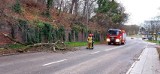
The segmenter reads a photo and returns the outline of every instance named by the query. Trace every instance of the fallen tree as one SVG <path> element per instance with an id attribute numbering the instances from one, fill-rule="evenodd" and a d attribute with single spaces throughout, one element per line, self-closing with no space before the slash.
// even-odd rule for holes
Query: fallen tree
<path id="1" fill-rule="evenodd" d="M 19 44 L 24 45 L 25 45 L 25 48 L 17 50 L 19 51 L 17 52 L 25 52 L 29 49 L 33 47 L 38 47 L 45 46 L 49 48 L 53 51 L 56 51 L 56 49 L 60 50 L 64 50 L 67 49 L 66 45 L 64 44 L 65 43 L 59 40 L 54 43 L 38 43 L 30 45 L 20 42 L 14 39 L 7 34 L 2 33 L 3 35 L 12 41 Z"/>
<path id="2" fill-rule="evenodd" d="M 20 42 L 14 39 L 7 34 L 2 33 L 2 35 L 3 35 L 12 41 L 19 44 L 26 45 L 26 44 Z"/>

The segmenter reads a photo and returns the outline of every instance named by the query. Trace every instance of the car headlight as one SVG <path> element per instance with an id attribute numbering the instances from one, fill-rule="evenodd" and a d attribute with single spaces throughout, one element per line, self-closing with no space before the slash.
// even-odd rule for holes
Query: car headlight
<path id="1" fill-rule="evenodd" d="M 116 42 L 120 42 L 120 39 L 116 39 Z"/>
<path id="2" fill-rule="evenodd" d="M 110 39 L 108 38 L 105 40 L 108 42 L 110 42 Z"/>

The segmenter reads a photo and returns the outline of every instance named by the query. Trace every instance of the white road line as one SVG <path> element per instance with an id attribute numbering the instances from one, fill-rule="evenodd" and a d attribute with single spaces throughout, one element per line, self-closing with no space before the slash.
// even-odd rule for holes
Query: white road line
<path id="1" fill-rule="evenodd" d="M 137 62 L 138 61 L 135 61 L 130 68 L 126 73 L 126 74 L 130 74 L 131 71 Z"/>
<path id="2" fill-rule="evenodd" d="M 108 49 L 103 50 L 106 51 L 107 51 L 115 49 L 122 47 L 125 47 L 123 46 L 117 46 L 119 47 L 115 47 Z"/>
<path id="3" fill-rule="evenodd" d="M 138 61 L 135 61 L 126 73 L 126 74 L 130 74 L 131 71 L 137 62 Z M 138 58 L 140 61 L 140 59 L 144 53 L 144 51 L 148 46 L 148 42 L 145 48 L 142 52 Z"/>
<path id="4" fill-rule="evenodd" d="M 134 44 L 136 43 L 130 43 L 132 44 L 123 45 L 111 48 L 107 49 L 103 50 L 105 51 L 108 51 L 119 48 L 123 47 Z"/>
<path id="5" fill-rule="evenodd" d="M 100 52 L 101 51 L 97 51 L 90 54 L 95 54 Z"/>
<path id="6" fill-rule="evenodd" d="M 66 59 L 62 59 L 64 60 L 60 60 L 58 61 L 52 62 L 42 65 L 43 66 L 47 66 L 53 64 L 62 62 L 68 60 Z"/>

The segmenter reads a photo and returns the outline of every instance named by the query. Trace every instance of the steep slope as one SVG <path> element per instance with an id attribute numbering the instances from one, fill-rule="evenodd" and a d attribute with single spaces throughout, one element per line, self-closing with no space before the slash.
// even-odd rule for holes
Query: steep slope
<path id="1" fill-rule="evenodd" d="M 46 10 L 46 6 L 41 4 L 36 3 L 31 0 L 27 1 L 23 1 L 23 0 L 20 2 L 21 9 L 21 13 L 18 13 L 14 11 L 13 7 L 16 3 L 16 0 L 0 0 L 0 16 L 1 14 L 0 21 L 0 45 L 8 44 L 13 42 L 11 41 L 6 37 L 2 34 L 7 34 L 14 39 L 15 39 L 22 42 L 26 42 L 29 40 L 33 42 L 36 42 L 34 41 L 33 41 L 32 37 L 28 37 L 29 34 L 29 36 L 33 34 L 33 33 L 28 32 L 30 30 L 34 28 L 36 28 L 39 23 L 48 23 L 54 27 L 54 29 L 60 28 L 62 25 L 64 28 L 64 34 L 60 36 L 61 40 L 70 41 L 83 41 L 87 40 L 85 39 L 87 35 L 88 31 L 90 31 L 97 34 L 97 40 L 100 40 L 100 37 L 102 41 L 105 35 L 101 33 L 106 29 L 102 26 L 101 26 L 96 22 L 90 21 L 87 26 L 86 23 L 86 19 L 80 16 L 71 14 L 65 12 L 61 12 L 59 15 L 59 10 L 54 8 L 53 7 L 50 11 L 51 13 L 50 17 L 46 17 L 44 14 L 44 13 Z M 24 27 L 25 28 L 20 27 L 24 24 L 23 22 L 24 22 L 28 23 L 24 25 L 28 25 Z M 61 38 L 61 36 L 65 36 L 65 38 Z M 22 25 L 21 25 L 20 21 L 22 20 Z M 28 31 L 25 31 L 25 29 L 28 30 Z M 26 33 L 26 35 L 23 34 Z M 99 35 L 103 35 L 103 36 L 101 36 Z M 54 38 L 55 40 L 57 39 L 55 38 Z M 87 28 L 87 32 L 86 30 Z M 71 37 L 72 36 L 74 37 Z"/>

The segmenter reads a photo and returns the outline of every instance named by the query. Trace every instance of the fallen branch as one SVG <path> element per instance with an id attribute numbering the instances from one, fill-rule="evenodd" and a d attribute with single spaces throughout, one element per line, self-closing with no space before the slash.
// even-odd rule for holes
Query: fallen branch
<path id="1" fill-rule="evenodd" d="M 32 45 L 30 45 L 30 47 L 34 47 L 41 46 L 49 45 L 53 51 L 56 51 L 55 46 L 56 48 L 56 44 L 61 40 L 59 40 L 54 43 L 39 43 Z"/>
<path id="2" fill-rule="evenodd" d="M 59 40 L 54 43 L 37 43 L 32 45 L 28 45 L 20 42 L 14 39 L 7 34 L 1 33 L 6 37 L 10 39 L 10 40 L 19 44 L 27 46 L 25 48 L 18 50 L 19 52 L 28 51 L 26 50 L 32 47 L 46 46 L 50 46 L 51 50 L 56 51 L 56 47 L 58 49 L 60 49 L 64 50 L 66 46 L 65 45 L 63 42 L 59 43 L 61 41 Z"/>
<path id="3" fill-rule="evenodd" d="M 22 45 L 27 45 L 25 44 L 20 42 L 14 39 L 7 34 L 2 33 L 4 36 L 8 38 L 12 41 Z"/>
<path id="4" fill-rule="evenodd" d="M 22 50 L 24 51 L 28 51 L 26 50 L 32 47 L 36 47 L 45 46 L 49 46 L 50 49 L 54 51 L 56 51 L 56 49 L 60 50 L 64 50 L 67 49 L 66 44 L 65 46 L 64 42 L 62 42 L 59 40 L 54 43 L 37 43 L 32 45 L 28 45 L 27 47 Z"/>

